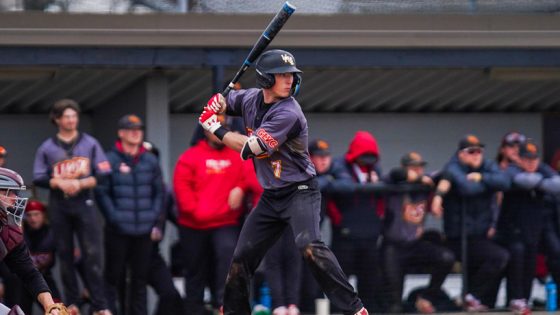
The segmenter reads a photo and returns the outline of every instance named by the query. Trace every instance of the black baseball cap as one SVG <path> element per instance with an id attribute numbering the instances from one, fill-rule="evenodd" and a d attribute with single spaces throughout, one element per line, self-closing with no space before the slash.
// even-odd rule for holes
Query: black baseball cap
<path id="1" fill-rule="evenodd" d="M 462 149 L 473 147 L 484 148 L 485 146 L 476 136 L 471 134 L 467 134 L 459 141 L 458 148 L 460 150 L 464 150 Z"/>
<path id="2" fill-rule="evenodd" d="M 331 155 L 329 143 L 326 141 L 321 139 L 317 139 L 310 142 L 308 149 L 310 155 L 324 156 L 328 156 Z"/>
<path id="3" fill-rule="evenodd" d="M 142 122 L 141 118 L 134 114 L 127 114 L 119 119 L 118 124 L 118 129 L 139 129 L 144 127 L 143 120 Z"/>
<path id="4" fill-rule="evenodd" d="M 401 158 L 401 165 L 404 166 L 424 166 L 428 163 L 427 162 L 423 160 L 421 155 L 418 153 L 413 151 L 406 154 Z"/>
<path id="5" fill-rule="evenodd" d="M 539 157 L 539 152 L 538 148 L 536 144 L 532 142 L 525 142 L 520 145 L 519 150 L 519 155 L 520 157 L 525 158 L 534 159 Z"/>

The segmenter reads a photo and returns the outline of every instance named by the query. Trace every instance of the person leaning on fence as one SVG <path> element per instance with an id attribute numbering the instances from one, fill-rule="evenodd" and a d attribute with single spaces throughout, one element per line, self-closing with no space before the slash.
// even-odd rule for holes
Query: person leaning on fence
<path id="1" fill-rule="evenodd" d="M 503 201 L 501 214 L 498 223 L 498 241 L 508 248 L 510 252 L 510 259 L 507 272 L 507 289 L 510 309 L 517 315 L 526 315 L 531 313 L 528 301 L 531 295 L 539 243 L 547 221 L 549 208 L 547 198 L 552 194 L 560 194 L 560 176 L 550 167 L 540 161 L 537 145 L 531 142 L 527 142 L 520 145 L 519 155 L 520 159 L 517 165 L 510 165 L 506 171 L 512 181 L 512 188 L 505 192 Z M 558 258 L 560 253 L 549 253 Z"/>
<path id="2" fill-rule="evenodd" d="M 142 121 L 137 115 L 129 114 L 120 118 L 117 124 L 118 132 L 118 139 L 112 149 L 107 152 L 107 157 L 113 171 L 109 174 L 100 178 L 99 183 L 95 191 L 98 205 L 106 220 L 104 235 L 105 245 L 105 268 L 106 294 L 111 310 L 117 314 L 117 293 L 123 277 L 120 276 L 123 271 L 130 272 L 130 284 L 125 287 L 129 301 L 129 305 L 120 305 L 120 313 L 140 315 L 147 314 L 147 282 L 152 248 L 151 233 L 163 208 L 164 192 L 162 174 L 157 158 L 143 147 L 144 133 L 144 125 Z M 121 297 L 121 301 L 127 300 Z"/>
<path id="3" fill-rule="evenodd" d="M 334 179 L 329 184 L 328 192 L 333 195 L 335 207 L 328 207 L 328 213 L 333 228 L 332 241 L 332 250 L 339 259 L 340 264 L 346 274 L 357 276 L 357 286 L 364 304 L 367 309 L 379 310 L 381 301 L 380 296 L 380 285 L 378 243 L 378 239 L 381 234 L 383 207 L 382 198 L 369 192 L 356 192 L 363 186 L 380 183 L 381 171 L 379 164 L 379 151 L 377 141 L 372 134 L 366 131 L 358 131 L 351 142 L 345 156 L 335 159 L 329 175 Z"/>
<path id="4" fill-rule="evenodd" d="M 389 184 L 411 187 L 409 191 L 389 191 L 386 198 L 386 206 L 382 248 L 381 252 L 382 258 L 383 273 L 389 294 L 389 312 L 398 313 L 403 311 L 401 300 L 403 288 L 404 275 L 407 269 L 420 267 L 428 269 L 431 276 L 429 286 L 417 296 L 415 304 L 416 310 L 421 313 L 434 313 L 436 309 L 433 304 L 438 296 L 442 285 L 451 270 L 455 260 L 453 252 L 441 245 L 421 239 L 423 232 L 423 225 L 431 190 L 434 184 L 431 178 L 424 173 L 425 162 L 417 152 L 409 152 L 401 158 L 401 167 L 392 169 L 385 181 Z"/>
<path id="5" fill-rule="evenodd" d="M 505 134 L 502 139 L 496 158 L 496 162 L 498 163 L 500 168 L 505 170 L 510 164 L 516 164 L 520 161 L 519 152 L 519 146 L 527 141 L 527 137 L 521 133 L 514 131 L 512 131 Z"/>
<path id="6" fill-rule="evenodd" d="M 490 232 L 493 228 L 492 206 L 495 201 L 494 196 L 496 192 L 508 189 L 510 185 L 509 177 L 492 161 L 484 158 L 484 146 L 475 135 L 464 135 L 460 141 L 456 152 L 445 166 L 442 172 L 442 180 L 451 184 L 447 193 L 437 188 L 434 199 L 443 199 L 443 207 L 444 229 L 448 245 L 458 259 L 461 259 L 461 235 L 463 226 L 466 226 L 467 244 L 467 269 L 462 272 L 468 272 L 468 285 L 463 301 L 463 308 L 468 311 L 484 311 L 488 309 L 484 300 L 494 288 L 494 284 L 501 275 L 509 259 L 508 251 L 494 241 Z M 465 221 L 463 225 L 462 215 L 463 209 L 465 214 Z"/>

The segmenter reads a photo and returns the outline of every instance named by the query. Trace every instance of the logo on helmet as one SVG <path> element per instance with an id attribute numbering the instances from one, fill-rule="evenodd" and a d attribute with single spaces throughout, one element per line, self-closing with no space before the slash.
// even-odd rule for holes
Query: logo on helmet
<path id="1" fill-rule="evenodd" d="M 285 64 L 286 63 L 292 65 L 292 66 L 295 65 L 295 62 L 293 57 L 287 54 L 282 54 L 281 57 Z"/>

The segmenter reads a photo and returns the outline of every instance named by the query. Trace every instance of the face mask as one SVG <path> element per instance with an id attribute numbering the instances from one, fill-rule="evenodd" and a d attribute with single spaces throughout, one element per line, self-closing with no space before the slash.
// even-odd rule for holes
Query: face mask
<path id="1" fill-rule="evenodd" d="M 356 163 L 361 166 L 372 167 L 376 164 L 378 160 L 377 156 L 376 156 L 372 154 L 364 154 L 362 155 L 361 155 L 356 158 Z"/>

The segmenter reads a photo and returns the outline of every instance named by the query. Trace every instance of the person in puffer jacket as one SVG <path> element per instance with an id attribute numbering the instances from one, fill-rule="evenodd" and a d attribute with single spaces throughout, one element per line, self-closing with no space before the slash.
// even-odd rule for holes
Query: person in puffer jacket
<path id="1" fill-rule="evenodd" d="M 380 306 L 378 299 L 380 295 L 375 289 L 380 287 L 378 240 L 382 230 L 383 200 L 369 192 L 357 192 L 362 186 L 376 184 L 380 184 L 381 170 L 378 163 L 379 159 L 379 151 L 377 141 L 372 134 L 366 131 L 358 131 L 351 142 L 345 156 L 334 160 L 330 173 L 332 179 L 325 191 L 333 196 L 335 206 L 327 209 L 333 227 L 332 244 L 332 250 L 338 258 L 341 266 L 347 275 L 357 275 L 358 287 L 362 301 L 367 309 L 379 310 Z"/>
<path id="2" fill-rule="evenodd" d="M 249 181 L 250 173 L 255 173 L 251 161 L 243 161 L 237 152 L 225 146 L 211 133 L 205 132 L 206 137 L 184 152 L 179 158 L 175 168 L 173 184 L 178 210 L 178 221 L 181 251 L 185 259 L 186 305 L 189 314 L 201 315 L 205 313 L 203 294 L 208 281 L 214 281 L 207 286 L 212 288 L 213 301 L 216 307 L 222 306 L 225 282 L 241 227 L 241 220 L 246 213 L 243 201 L 251 185 Z M 219 117 L 224 123 L 229 120 L 224 116 Z"/>
<path id="3" fill-rule="evenodd" d="M 546 227 L 550 209 L 550 197 L 560 193 L 560 176 L 550 167 L 540 161 L 537 145 L 531 142 L 527 142 L 520 145 L 519 152 L 519 163 L 508 166 L 507 173 L 512 181 L 512 188 L 505 192 L 502 204 L 502 210 L 498 222 L 498 241 L 509 249 L 511 257 L 507 272 L 507 288 L 510 308 L 515 314 L 526 315 L 531 313 L 528 301 L 531 296 L 531 291 L 536 268 L 536 259 L 539 248 L 539 243 Z M 549 259 L 558 259 L 560 252 L 548 251 Z M 557 268 L 552 268 L 553 276 L 558 277 Z M 544 242 L 545 247 L 548 242 Z"/>
<path id="4" fill-rule="evenodd" d="M 458 149 L 451 159 L 443 169 L 442 178 L 450 183 L 450 189 L 443 197 L 443 207 L 444 229 L 448 245 L 458 259 L 461 259 L 461 233 L 463 225 L 462 218 L 463 206 L 465 211 L 465 224 L 467 239 L 468 287 L 463 302 L 464 309 L 471 312 L 479 312 L 488 310 L 487 301 L 481 300 L 489 296 L 494 287 L 494 283 L 499 279 L 501 273 L 505 268 L 509 259 L 509 254 L 506 249 L 497 244 L 493 238 L 493 207 L 496 192 L 507 190 L 510 186 L 509 176 L 501 171 L 495 162 L 484 158 L 484 146 L 476 136 L 469 134 L 460 139 Z M 441 197 L 443 193 L 436 189 L 435 197 Z"/>
<path id="5" fill-rule="evenodd" d="M 118 122 L 118 139 L 113 149 L 107 152 L 107 157 L 113 171 L 101 179 L 95 191 L 98 205 L 106 220 L 105 231 L 105 279 L 107 283 L 106 293 L 111 311 L 115 314 L 125 313 L 139 315 L 147 314 L 147 305 L 146 288 L 152 248 L 151 233 L 163 208 L 164 192 L 162 174 L 157 157 L 143 148 L 143 122 L 137 115 L 124 115 Z M 127 289 L 130 300 L 130 312 L 125 311 L 126 306 L 121 304 L 121 312 L 117 312 L 117 292 L 121 278 L 121 274 L 125 268 L 130 268 L 131 282 Z"/>

